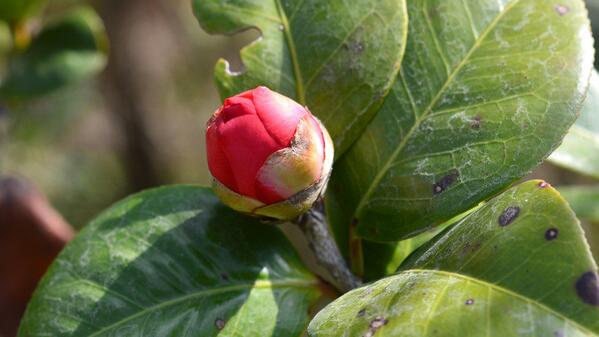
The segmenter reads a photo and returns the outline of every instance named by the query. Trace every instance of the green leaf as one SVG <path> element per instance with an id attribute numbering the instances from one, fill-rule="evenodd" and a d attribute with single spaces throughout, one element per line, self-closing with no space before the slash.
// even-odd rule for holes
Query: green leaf
<path id="1" fill-rule="evenodd" d="M 547 159 L 552 163 L 570 170 L 599 179 L 599 74 L 595 70 L 591 76 L 589 90 L 585 102 L 582 108 L 580 117 L 570 130 L 564 139 L 562 145 Z"/>
<path id="2" fill-rule="evenodd" d="M 349 293 L 329 305 L 315 317 L 308 330 L 311 337 L 358 336 L 490 336 L 504 337 L 519 336 L 596 336 L 599 331 L 599 279 L 582 230 L 572 211 L 555 190 L 542 181 L 530 181 L 505 192 L 446 230 L 407 259 L 398 274 Z"/>
<path id="3" fill-rule="evenodd" d="M 42 95 L 72 83 L 89 77 L 102 70 L 106 62 L 106 53 L 107 45 L 101 20 L 91 8 L 83 7 L 68 14 L 60 20 L 45 27 L 41 33 L 35 37 L 30 46 L 23 53 L 16 55 L 10 60 L 5 80 L 0 85 L 0 98 L 11 100 L 17 100 Z"/>
<path id="4" fill-rule="evenodd" d="M 558 187 L 560 192 L 569 203 L 578 217 L 581 219 L 595 222 L 599 222 L 599 186 L 565 186 L 563 187 Z"/>
<path id="5" fill-rule="evenodd" d="M 593 48 L 584 4 L 579 0 L 554 1 L 502 0 L 465 1 L 461 0 L 414 0 L 408 2 L 409 32 L 406 53 L 397 81 L 381 109 L 358 140 L 336 165 L 329 190 L 341 208 L 330 207 L 336 232 L 341 232 L 352 223 L 356 224 L 357 236 L 374 241 L 396 241 L 413 236 L 472 207 L 528 173 L 555 149 L 575 119 L 584 97 L 592 68 Z"/>
<path id="6" fill-rule="evenodd" d="M 304 267 L 289 243 L 278 229 L 241 215 L 223 206 L 208 189 L 184 186 L 159 188 L 135 195 L 115 205 L 86 227 L 60 255 L 38 287 L 28 308 L 18 336 L 219 336 L 301 336 L 309 318 L 308 309 L 321 296 L 320 281 Z"/>
<path id="7" fill-rule="evenodd" d="M 407 17 L 405 0 L 364 0 L 342 1 L 300 0 L 193 0 L 195 14 L 204 30 L 210 33 L 229 34 L 256 27 L 261 33 L 261 38 L 243 49 L 240 54 L 245 67 L 242 73 L 231 73 L 227 61 L 220 59 L 216 66 L 216 78 L 221 96 L 225 98 L 262 84 L 295 99 L 306 106 L 324 122 L 335 143 L 336 155 L 340 155 L 355 139 L 381 105 L 392 84 L 401 63 L 407 32 Z"/>
<path id="8" fill-rule="evenodd" d="M 44 0 L 2 0 L 0 3 L 0 21 L 4 21 L 10 23 L 14 23 L 19 21 L 30 15 L 37 13 L 43 6 L 47 2 Z"/>

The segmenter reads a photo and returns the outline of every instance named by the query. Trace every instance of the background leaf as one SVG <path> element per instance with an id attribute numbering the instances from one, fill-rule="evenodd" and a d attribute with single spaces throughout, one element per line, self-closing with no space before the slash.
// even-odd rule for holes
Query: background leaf
<path id="1" fill-rule="evenodd" d="M 566 186 L 558 188 L 560 192 L 569 203 L 578 217 L 582 219 L 599 223 L 599 186 Z"/>
<path id="2" fill-rule="evenodd" d="M 310 305 L 321 296 L 320 281 L 304 268 L 288 242 L 277 228 L 259 223 L 222 206 L 209 190 L 196 187 L 166 187 L 141 193 L 118 203 L 85 228 L 60 255 L 38 287 L 21 326 L 19 336 L 182 336 L 186 334 L 206 336 L 301 336 L 305 328 Z"/>
<path id="3" fill-rule="evenodd" d="M 4 21 L 10 23 L 14 23 L 19 21 L 28 16 L 37 12 L 46 2 L 45 0 L 2 0 L 0 3 L 0 21 Z"/>
<path id="4" fill-rule="evenodd" d="M 530 181 L 507 191 L 446 230 L 414 253 L 402 266 L 399 274 L 346 294 L 319 313 L 309 327 L 310 336 L 435 336 L 441 333 L 445 336 L 595 336 L 599 330 L 599 279 L 582 230 L 572 211 L 555 190 L 543 181 Z"/>
<path id="5" fill-rule="evenodd" d="M 35 37 L 30 46 L 20 54 L 11 57 L 4 82 L 0 83 L 0 98 L 7 100 L 17 100 L 41 95 L 90 76 L 101 70 L 106 62 L 107 41 L 104 35 L 104 30 L 100 19 L 91 8 L 83 7 L 69 13 L 59 20 L 45 27 L 41 33 Z"/>
<path id="6" fill-rule="evenodd" d="M 334 228 L 341 241 L 346 241 L 348 227 L 353 223 L 358 236 L 375 241 L 395 241 L 411 237 L 472 207 L 529 172 L 551 153 L 574 121 L 582 102 L 592 68 L 593 47 L 583 1 L 521 0 L 503 1 L 415 0 L 408 2 L 410 25 L 405 57 L 397 80 L 380 111 L 359 139 L 336 165 L 329 190 L 339 207 L 329 207 Z"/>
<path id="7" fill-rule="evenodd" d="M 241 55 L 245 68 L 240 74 L 229 71 L 227 62 L 221 59 L 216 66 L 216 79 L 222 99 L 263 84 L 294 99 L 305 105 L 324 122 L 335 143 L 336 155 L 340 155 L 358 135 L 379 107 L 387 93 L 398 71 L 405 46 L 407 30 L 407 16 L 405 0 L 358 0 L 349 2 L 339 1 L 301 0 L 237 0 L 231 1 L 209 0 L 193 0 L 195 13 L 202 27 L 209 33 L 229 34 L 256 27 L 262 34 L 261 38 L 242 50 Z"/>
<path id="8" fill-rule="evenodd" d="M 551 155 L 548 159 L 551 163 L 573 171 L 599 179 L 599 74 L 595 70 L 591 76 L 589 90 L 586 99 L 581 111 L 581 115 L 564 139 L 562 145 L 555 151 Z"/>

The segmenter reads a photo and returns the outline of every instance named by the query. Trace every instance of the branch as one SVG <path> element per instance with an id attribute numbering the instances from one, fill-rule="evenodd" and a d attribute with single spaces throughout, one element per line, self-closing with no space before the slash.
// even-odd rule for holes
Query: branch
<path id="1" fill-rule="evenodd" d="M 296 222 L 304 233 L 317 260 L 320 265 L 329 271 L 335 282 L 338 289 L 343 292 L 347 292 L 361 285 L 361 280 L 354 275 L 348 267 L 328 229 L 328 225 L 324 213 L 322 202 L 317 202 L 314 207 L 296 220 Z"/>

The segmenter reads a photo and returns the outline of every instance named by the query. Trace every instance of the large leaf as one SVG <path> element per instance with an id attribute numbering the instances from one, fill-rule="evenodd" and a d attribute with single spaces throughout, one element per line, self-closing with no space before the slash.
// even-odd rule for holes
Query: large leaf
<path id="1" fill-rule="evenodd" d="M 581 228 L 572 211 L 558 193 L 547 184 L 540 181 L 531 181 L 505 192 L 445 231 L 417 251 L 404 263 L 399 274 L 347 294 L 331 304 L 316 316 L 309 328 L 310 336 L 337 336 L 495 336 L 499 337 L 524 336 L 596 336 L 599 331 L 599 279 Z"/>
<path id="2" fill-rule="evenodd" d="M 261 30 L 261 38 L 242 50 L 241 55 L 245 68 L 242 73 L 229 72 L 227 61 L 220 60 L 216 66 L 216 78 L 220 93 L 223 98 L 260 85 L 266 85 L 295 99 L 306 106 L 324 122 L 334 141 L 337 155 L 341 154 L 358 135 L 379 107 L 390 88 L 397 73 L 404 50 L 407 31 L 407 17 L 405 0 L 363 0 L 341 1 L 301 0 L 193 0 L 195 13 L 202 27 L 209 33 L 230 34 L 253 27 Z"/>
<path id="3" fill-rule="evenodd" d="M 19 336 L 254 336 L 301 336 L 307 323 L 309 306 L 320 296 L 320 281 L 304 268 L 288 242 L 277 228 L 240 215 L 220 204 L 209 190 L 197 187 L 166 187 L 145 192 L 131 197 L 111 208 L 85 228 L 60 255 L 40 284 L 23 320 Z"/>
<path id="4" fill-rule="evenodd" d="M 588 94 L 582 109 L 580 117 L 570 130 L 564 139 L 562 145 L 547 159 L 551 162 L 562 167 L 599 179 L 599 74 L 595 70 L 591 77 Z"/>
<path id="5" fill-rule="evenodd" d="M 488 0 L 474 1 L 452 0 L 414 0 L 408 2 L 409 32 L 406 53 L 397 81 L 381 109 L 360 138 L 336 164 L 329 190 L 341 207 L 329 207 L 337 234 L 346 241 L 348 227 L 353 223 L 358 236 L 375 241 L 395 241 L 415 235 L 468 209 L 524 175 L 546 158 L 559 143 L 576 117 L 585 93 L 592 68 L 593 49 L 586 12 L 581 0 Z"/>
<path id="6" fill-rule="evenodd" d="M 0 82 L 0 98 L 8 100 L 16 100 L 38 96 L 93 75 L 102 69 L 106 62 L 106 42 L 101 20 L 91 8 L 83 7 L 69 13 L 62 19 L 49 25 L 34 39 L 29 47 L 22 53 L 11 58 L 4 82 Z"/>

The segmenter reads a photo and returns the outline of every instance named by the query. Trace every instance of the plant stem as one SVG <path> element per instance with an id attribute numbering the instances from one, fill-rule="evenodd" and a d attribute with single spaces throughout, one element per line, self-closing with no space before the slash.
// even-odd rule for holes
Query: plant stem
<path id="1" fill-rule="evenodd" d="M 335 282 L 338 289 L 344 293 L 360 286 L 361 282 L 351 271 L 348 267 L 328 229 L 328 226 L 324 214 L 322 202 L 317 202 L 314 207 L 296 220 L 296 222 L 304 233 L 317 260 L 320 265 L 329 271 Z"/>

